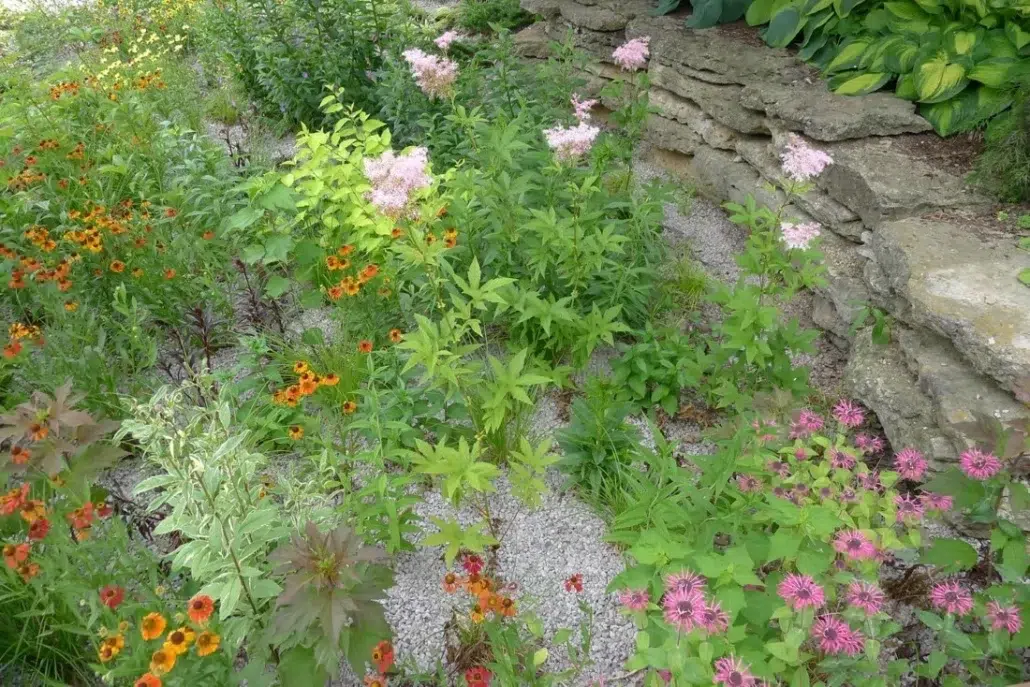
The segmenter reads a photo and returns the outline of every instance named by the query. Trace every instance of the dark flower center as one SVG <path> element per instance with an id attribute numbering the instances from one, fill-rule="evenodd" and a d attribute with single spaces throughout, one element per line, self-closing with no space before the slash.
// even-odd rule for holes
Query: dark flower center
<path id="1" fill-rule="evenodd" d="M 838 639 L 839 635 L 837 631 L 833 628 L 827 628 L 824 632 L 824 637 L 830 641 L 834 641 Z"/>
<path id="2" fill-rule="evenodd" d="M 945 601 L 949 603 L 953 603 L 958 600 L 957 593 L 948 591 L 944 596 Z"/>
<path id="3" fill-rule="evenodd" d="M 728 676 L 727 684 L 736 687 L 744 685 L 744 676 L 740 672 L 734 671 Z"/>
<path id="4" fill-rule="evenodd" d="M 807 599 L 811 598 L 811 592 L 806 588 L 802 588 L 797 591 L 796 596 L 800 599 Z"/>
<path id="5" fill-rule="evenodd" d="M 862 546 L 862 542 L 856 538 L 851 538 L 847 543 L 847 548 L 851 550 L 859 550 Z"/>

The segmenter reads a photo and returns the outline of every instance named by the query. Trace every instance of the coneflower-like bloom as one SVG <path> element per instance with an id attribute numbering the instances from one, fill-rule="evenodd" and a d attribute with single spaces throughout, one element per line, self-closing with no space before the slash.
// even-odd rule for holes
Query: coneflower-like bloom
<path id="1" fill-rule="evenodd" d="M 831 466 L 836 469 L 847 469 L 849 470 L 856 465 L 856 458 L 846 451 L 838 449 L 831 449 L 830 454 L 830 458 Z"/>
<path id="2" fill-rule="evenodd" d="M 649 592 L 644 589 L 627 589 L 620 592 L 619 597 L 619 602 L 627 609 L 631 611 L 643 611 L 647 610 L 650 600 Z"/>
<path id="3" fill-rule="evenodd" d="M 762 485 L 754 476 L 745 474 L 736 476 L 736 484 L 741 491 L 746 493 L 759 491 Z"/>
<path id="4" fill-rule="evenodd" d="M 921 452 L 913 448 L 906 448 L 896 454 L 894 461 L 895 469 L 902 478 L 916 481 L 922 479 L 928 467 L 928 463 Z"/>
<path id="5" fill-rule="evenodd" d="M 808 575 L 788 574 L 779 585 L 777 590 L 780 597 L 792 608 L 799 610 L 807 607 L 818 608 L 824 605 L 825 601 L 824 590 Z"/>
<path id="6" fill-rule="evenodd" d="M 953 506 L 953 499 L 951 496 L 929 492 L 923 492 L 919 497 L 925 509 L 929 510 L 944 511 L 950 510 Z"/>
<path id="7" fill-rule="evenodd" d="M 703 619 L 703 612 L 706 606 L 704 598 L 699 592 L 687 590 L 680 590 L 666 593 L 662 602 L 665 620 L 680 632 L 689 632 L 695 628 L 702 625 Z"/>
<path id="8" fill-rule="evenodd" d="M 848 586 L 846 594 L 846 601 L 849 605 L 862 611 L 868 616 L 874 615 L 880 611 L 885 601 L 885 594 L 874 584 L 865 582 L 855 581 Z"/>
<path id="9" fill-rule="evenodd" d="M 818 490 L 818 495 L 821 500 L 829 500 L 833 498 L 834 492 L 832 487 L 823 487 Z"/>
<path id="10" fill-rule="evenodd" d="M 849 656 L 855 656 L 863 652 L 865 639 L 860 630 L 854 629 L 849 626 L 842 641 L 842 645 L 841 652 Z"/>
<path id="11" fill-rule="evenodd" d="M 414 148 L 406 153 L 397 156 L 391 149 L 377 159 L 365 159 L 364 164 L 364 171 L 372 186 L 367 198 L 378 210 L 389 217 L 396 218 L 406 213 L 413 194 L 420 190 L 430 186 L 431 180 L 427 172 L 428 152 L 426 148 Z"/>
<path id="12" fill-rule="evenodd" d="M 809 456 L 808 450 L 803 446 L 798 446 L 795 450 L 793 454 L 796 460 L 801 461 L 807 460 Z"/>
<path id="13" fill-rule="evenodd" d="M 922 502 L 916 497 L 907 494 L 905 495 L 899 495 L 895 497 L 895 503 L 897 510 L 897 515 L 899 519 L 907 521 L 920 520 L 924 514 L 924 507 Z"/>
<path id="14" fill-rule="evenodd" d="M 557 158 L 565 161 L 578 159 L 589 151 L 595 139 L 600 132 L 599 128 L 582 122 L 571 128 L 560 126 L 544 130 L 544 135 L 549 146 L 554 151 Z"/>
<path id="15" fill-rule="evenodd" d="M 729 617 L 727 613 L 723 611 L 720 604 L 716 601 L 712 601 L 705 605 L 701 613 L 701 626 L 708 632 L 712 634 L 720 634 L 724 632 L 728 629 Z"/>
<path id="16" fill-rule="evenodd" d="M 1004 630 L 1011 634 L 1018 633 L 1022 627 L 1022 620 L 1019 609 L 1015 606 L 1003 607 L 996 601 L 992 601 L 987 604 L 987 618 L 990 623 L 992 630 Z"/>
<path id="17" fill-rule="evenodd" d="M 782 169 L 789 178 L 799 182 L 805 182 L 821 174 L 827 166 L 833 163 L 832 158 L 824 152 L 810 147 L 804 140 L 795 134 L 790 134 L 785 150 L 781 153 Z"/>
<path id="18" fill-rule="evenodd" d="M 840 424 L 850 428 L 854 428 L 860 426 L 864 420 L 864 414 L 861 408 L 847 399 L 841 399 L 834 407 L 832 413 L 834 417 Z"/>
<path id="19" fill-rule="evenodd" d="M 964 452 L 960 455 L 960 467 L 965 474 L 974 479 L 981 480 L 985 480 L 993 476 L 1002 469 L 1002 464 L 1000 460 L 991 453 L 982 451 L 976 448 L 972 448 Z"/>
<path id="20" fill-rule="evenodd" d="M 823 418 L 819 415 L 808 409 L 804 409 L 799 412 L 797 419 L 792 422 L 790 438 L 804 438 L 822 429 L 824 422 Z"/>
<path id="21" fill-rule="evenodd" d="M 859 434 L 855 439 L 856 447 L 860 449 L 863 453 L 870 454 L 876 454 L 881 452 L 884 447 L 883 441 L 880 437 L 872 436 L 865 434 Z"/>
<path id="22" fill-rule="evenodd" d="M 969 591 L 955 582 L 944 582 L 936 585 L 932 588 L 930 596 L 931 603 L 938 608 L 948 613 L 959 615 L 966 615 L 973 607 L 973 601 Z"/>
<path id="23" fill-rule="evenodd" d="M 811 636 L 817 642 L 819 649 L 826 653 L 835 654 L 843 652 L 852 640 L 852 631 L 846 623 L 833 616 L 822 616 L 816 619 L 811 629 Z"/>
<path id="24" fill-rule="evenodd" d="M 717 659 L 714 665 L 715 671 L 714 680 L 715 684 L 722 684 L 728 687 L 754 687 L 756 682 L 755 678 L 749 671 L 749 666 L 741 660 L 732 656 Z"/>
<path id="25" fill-rule="evenodd" d="M 450 95 L 457 76 L 457 64 L 451 60 L 430 55 L 416 48 L 403 51 L 402 55 L 409 64 L 416 82 L 421 90 L 431 98 L 446 97 Z"/>
<path id="26" fill-rule="evenodd" d="M 850 559 L 855 560 L 863 560 L 875 558 L 876 548 L 865 534 L 858 530 L 849 530 L 838 533 L 833 542 L 833 548 L 838 552 Z"/>
<path id="27" fill-rule="evenodd" d="M 870 471 L 857 477 L 858 484 L 863 488 L 870 491 L 879 491 L 882 487 L 879 472 L 875 471 Z"/>
<path id="28" fill-rule="evenodd" d="M 613 60 L 618 66 L 627 71 L 635 71 L 643 68 L 646 64 L 649 57 L 649 36 L 644 36 L 630 40 L 616 48 L 612 55 Z"/>
<path id="29" fill-rule="evenodd" d="M 689 570 L 685 570 L 680 572 L 670 574 L 665 577 L 665 586 L 667 593 L 680 592 L 702 593 L 705 591 L 707 582 L 705 578 Z"/>
<path id="30" fill-rule="evenodd" d="M 769 470 L 775 473 L 781 478 L 787 478 L 790 474 L 790 465 L 786 462 L 781 460 L 777 460 L 769 463 L 767 466 Z"/>
<path id="31" fill-rule="evenodd" d="M 574 94 L 570 100 L 574 111 L 574 115 L 579 122 L 585 122 L 589 121 L 592 108 L 599 102 L 595 99 L 580 100 L 578 95 Z"/>
<path id="32" fill-rule="evenodd" d="M 820 235 L 820 225 L 817 223 L 793 223 L 785 222 L 781 224 L 781 237 L 787 248 L 802 250 L 807 249 L 812 241 Z"/>
<path id="33" fill-rule="evenodd" d="M 857 502 L 857 495 L 854 489 L 849 487 L 844 489 L 841 493 L 841 498 L 843 502 L 848 503 L 853 503 Z"/>
<path id="34" fill-rule="evenodd" d="M 434 44 L 446 53 L 449 49 L 450 45 L 461 38 L 461 35 L 457 32 L 449 29 L 434 40 Z"/>

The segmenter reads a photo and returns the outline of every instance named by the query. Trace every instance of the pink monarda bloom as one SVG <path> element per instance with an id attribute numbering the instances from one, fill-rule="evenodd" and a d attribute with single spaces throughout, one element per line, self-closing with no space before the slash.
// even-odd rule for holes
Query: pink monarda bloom
<path id="1" fill-rule="evenodd" d="M 856 458 L 849 453 L 848 451 L 839 449 L 831 449 L 830 454 L 830 458 L 831 466 L 836 469 L 840 469 L 851 470 L 857 463 Z"/>
<path id="2" fill-rule="evenodd" d="M 712 601 L 706 604 L 701 614 L 701 626 L 708 632 L 712 634 L 720 634 L 724 632 L 728 629 L 729 617 L 727 613 L 721 609 L 721 605 L 716 601 Z"/>
<path id="3" fill-rule="evenodd" d="M 928 463 L 921 452 L 913 448 L 906 448 L 896 454 L 894 462 L 895 469 L 902 478 L 917 481 L 923 478 L 928 467 Z"/>
<path id="4" fill-rule="evenodd" d="M 615 64 L 627 71 L 635 71 L 643 68 L 646 64 L 649 57 L 649 36 L 644 36 L 630 40 L 616 48 L 612 55 Z"/>
<path id="5" fill-rule="evenodd" d="M 824 152 L 810 147 L 804 140 L 795 134 L 790 134 L 785 150 L 781 154 L 782 168 L 785 174 L 790 178 L 798 182 L 805 182 L 821 174 L 826 167 L 834 162 L 832 158 Z"/>
<path id="6" fill-rule="evenodd" d="M 855 560 L 863 560 L 875 558 L 876 548 L 872 542 L 865 534 L 858 530 L 848 530 L 838 533 L 834 540 L 833 546 L 836 551 L 850 559 Z"/>
<path id="7" fill-rule="evenodd" d="M 416 82 L 422 91 L 431 98 L 442 98 L 450 95 L 457 76 L 457 64 L 451 60 L 430 55 L 416 48 L 403 51 L 402 55 L 409 64 Z"/>
<path id="8" fill-rule="evenodd" d="M 878 613 L 881 609 L 885 601 L 885 594 L 874 584 L 865 582 L 855 581 L 848 586 L 846 594 L 846 601 L 849 605 L 862 611 L 868 616 L 872 616 Z"/>
<path id="9" fill-rule="evenodd" d="M 808 432 L 813 433 L 822 429 L 824 425 L 824 421 L 821 415 L 807 409 L 805 409 L 799 412 L 798 421 Z"/>
<path id="10" fill-rule="evenodd" d="M 592 108 L 598 104 L 598 100 L 594 99 L 580 100 L 579 95 L 573 94 L 571 102 L 576 119 L 580 122 L 585 122 L 589 121 Z"/>
<path id="11" fill-rule="evenodd" d="M 681 632 L 689 632 L 695 628 L 701 626 L 703 621 L 703 612 L 706 606 L 704 598 L 699 592 L 687 590 L 681 590 L 667 593 L 662 600 L 665 621 Z"/>
<path id="12" fill-rule="evenodd" d="M 909 522 L 921 519 L 924 514 L 924 505 L 920 499 L 907 494 L 903 495 L 898 495 L 894 498 L 897 511 L 897 517 L 902 520 Z"/>
<path id="13" fill-rule="evenodd" d="M 965 474 L 973 479 L 982 480 L 988 479 L 1001 470 L 1002 464 L 1000 460 L 991 453 L 986 453 L 976 448 L 972 448 L 964 452 L 960 456 L 960 467 Z"/>
<path id="14" fill-rule="evenodd" d="M 858 484 L 863 488 L 870 491 L 879 491 L 882 487 L 880 480 L 880 474 L 876 471 L 870 471 L 857 477 Z"/>
<path id="15" fill-rule="evenodd" d="M 824 590 L 808 575 L 788 574 L 779 585 L 777 590 L 780 597 L 792 608 L 799 610 L 807 607 L 818 608 L 824 605 L 825 601 Z"/>
<path id="16" fill-rule="evenodd" d="M 620 603 L 627 609 L 631 611 L 643 611 L 647 610 L 650 600 L 649 592 L 644 589 L 627 589 L 620 592 L 619 597 Z"/>
<path id="17" fill-rule="evenodd" d="M 789 477 L 791 471 L 790 466 L 786 461 L 776 460 L 767 464 L 768 469 L 776 474 L 782 479 Z"/>
<path id="18" fill-rule="evenodd" d="M 931 603 L 938 608 L 948 613 L 959 615 L 965 615 L 973 609 L 973 601 L 969 591 L 955 582 L 944 582 L 936 585 L 932 588 L 930 596 Z"/>
<path id="19" fill-rule="evenodd" d="M 925 509 L 929 510 L 944 511 L 950 510 L 953 506 L 953 499 L 951 496 L 929 492 L 920 493 L 920 499 Z"/>
<path id="20" fill-rule="evenodd" d="M 989 620 L 992 630 L 1004 630 L 1011 634 L 1015 634 L 1019 632 L 1022 627 L 1022 620 L 1019 609 L 1015 606 L 1003 607 L 996 601 L 992 601 L 987 604 L 987 619 Z"/>
<path id="21" fill-rule="evenodd" d="M 367 197 L 372 204 L 385 215 L 394 218 L 400 217 L 407 210 L 413 194 L 419 190 L 430 187 L 431 179 L 427 172 L 428 160 L 428 151 L 424 148 L 415 148 L 404 154 L 397 155 L 390 149 L 378 158 L 364 160 L 364 170 L 372 188 Z"/>
<path id="22" fill-rule="evenodd" d="M 745 664 L 742 660 L 731 656 L 718 659 L 714 664 L 715 673 L 714 678 L 715 685 L 721 684 L 727 687 L 754 687 L 756 683 L 754 676 L 749 671 L 749 665 Z"/>
<path id="23" fill-rule="evenodd" d="M 786 222 L 781 224 L 781 239 L 789 249 L 806 250 L 812 241 L 820 235 L 820 225 L 817 223 L 804 223 L 798 224 Z"/>
<path id="24" fill-rule="evenodd" d="M 451 44 L 462 37 L 457 31 L 449 30 L 444 33 L 434 40 L 435 45 L 443 51 L 447 52 Z"/>
<path id="25" fill-rule="evenodd" d="M 581 122 L 577 125 L 570 128 L 559 126 L 543 131 L 548 144 L 559 160 L 575 160 L 582 156 L 589 151 L 595 139 L 600 132 L 599 128 Z"/>
<path id="26" fill-rule="evenodd" d="M 835 419 L 842 425 L 849 428 L 855 428 L 861 425 L 864 421 L 864 414 L 861 408 L 847 399 L 841 399 L 833 408 L 832 413 Z"/>
<path id="27" fill-rule="evenodd" d="M 795 450 L 793 454 L 796 460 L 801 461 L 807 460 L 809 456 L 808 450 L 803 446 L 798 446 Z"/>
<path id="28" fill-rule="evenodd" d="M 741 491 L 746 493 L 759 491 L 761 488 L 761 483 L 754 476 L 745 474 L 736 476 L 736 484 Z"/>
<path id="29" fill-rule="evenodd" d="M 705 591 L 707 582 L 705 578 L 689 570 L 685 570 L 680 572 L 670 574 L 665 577 L 665 588 L 667 593 L 680 592 L 684 591 L 688 592 L 701 594 Z"/>
<path id="30" fill-rule="evenodd" d="M 863 453 L 875 455 L 881 452 L 884 448 L 884 441 L 879 437 L 863 434 L 859 434 L 855 440 L 856 447 L 860 449 Z"/>
<path id="31" fill-rule="evenodd" d="M 818 645 L 819 649 L 826 653 L 835 654 L 846 652 L 854 646 L 856 638 L 853 630 L 844 622 L 833 616 L 822 616 L 816 619 L 811 629 L 811 635 Z"/>

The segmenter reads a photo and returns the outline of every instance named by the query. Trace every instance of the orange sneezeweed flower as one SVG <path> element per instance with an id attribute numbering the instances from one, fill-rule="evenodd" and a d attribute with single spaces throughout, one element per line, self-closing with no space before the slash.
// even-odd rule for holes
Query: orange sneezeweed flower
<path id="1" fill-rule="evenodd" d="M 144 617 L 140 626 L 141 637 L 146 641 L 150 641 L 159 637 L 163 634 L 167 624 L 166 620 L 159 612 L 151 612 Z"/>
<path id="2" fill-rule="evenodd" d="M 371 340 L 366 339 L 359 341 L 358 348 L 358 352 L 366 354 L 372 352 L 373 348 L 373 344 Z"/>
<path id="3" fill-rule="evenodd" d="M 207 622 L 214 610 L 214 602 L 212 598 L 206 595 L 199 594 L 190 599 L 188 606 L 188 615 L 193 622 L 203 625 Z"/>
<path id="4" fill-rule="evenodd" d="M 353 245 L 347 244 L 340 247 L 337 252 L 341 256 L 345 257 L 351 254 L 354 249 Z"/>
<path id="5" fill-rule="evenodd" d="M 28 434 L 31 439 L 35 441 L 40 441 L 44 439 L 48 436 L 49 432 L 48 426 L 38 423 L 32 423 L 29 428 Z"/>
<path id="6" fill-rule="evenodd" d="M 64 303 L 64 307 L 65 311 L 70 312 L 75 312 L 79 306 L 78 302 L 69 300 Z"/>
<path id="7" fill-rule="evenodd" d="M 461 578 L 452 572 L 447 572 L 443 578 L 442 585 L 445 592 L 450 593 L 455 593 L 462 582 Z"/>
<path id="8" fill-rule="evenodd" d="M 162 648 L 171 651 L 176 655 L 180 655 L 185 653 L 193 642 L 196 636 L 194 631 L 188 627 L 184 626 L 170 632 Z"/>
<path id="9" fill-rule="evenodd" d="M 23 520 L 31 525 L 40 519 L 45 517 L 46 513 L 45 503 L 42 500 L 35 499 L 24 502 L 20 509 L 20 514 Z"/>
<path id="10" fill-rule="evenodd" d="M 300 375 L 310 370 L 309 364 L 305 361 L 296 361 L 293 366 L 294 373 Z"/>
<path id="11" fill-rule="evenodd" d="M 391 231 L 391 236 L 393 239 L 397 239 L 401 237 L 403 233 L 401 228 L 397 227 L 396 227 Z"/>
<path id="12" fill-rule="evenodd" d="M 3 350 L 3 356 L 8 359 L 14 358 L 21 352 L 22 348 L 22 343 L 15 341 L 5 346 Z"/>
<path id="13" fill-rule="evenodd" d="M 299 384 L 299 390 L 302 395 L 311 395 L 317 390 L 318 386 L 316 379 L 304 379 Z"/>
<path id="14" fill-rule="evenodd" d="M 500 614 L 508 617 L 512 617 L 516 615 L 516 608 L 515 603 L 510 597 L 504 597 L 500 603 Z"/>
<path id="15" fill-rule="evenodd" d="M 403 338 L 403 334 L 401 330 L 397 328 L 389 330 L 389 338 L 391 342 L 396 343 L 401 342 Z"/>
<path id="16" fill-rule="evenodd" d="M 355 412 L 357 408 L 357 404 L 353 401 L 349 400 L 343 403 L 342 408 L 344 414 L 351 414 Z"/>
<path id="17" fill-rule="evenodd" d="M 213 240 L 215 237 L 215 232 L 210 230 L 207 230 L 209 231 L 205 231 L 202 235 L 203 240 Z"/>
<path id="18" fill-rule="evenodd" d="M 485 619 L 485 615 L 477 608 L 470 610 L 470 618 L 474 624 L 478 624 L 482 623 Z"/>
<path id="19" fill-rule="evenodd" d="M 143 675 L 134 683 L 134 687 L 162 687 L 162 682 L 159 677 L 150 672 Z"/>
<path id="20" fill-rule="evenodd" d="M 320 379 L 319 384 L 321 386 L 330 386 L 328 387 L 336 386 L 340 380 L 339 376 L 334 373 L 330 373 Z"/>
<path id="21" fill-rule="evenodd" d="M 197 654 L 200 656 L 206 656 L 215 652 L 218 648 L 220 641 L 220 636 L 208 631 L 204 631 L 197 637 L 196 642 Z"/>
<path id="22" fill-rule="evenodd" d="M 22 563 L 26 561 L 30 553 L 31 548 L 31 544 L 26 543 L 20 544 L 6 544 L 3 548 L 3 557 L 8 568 L 15 569 Z"/>
<path id="23" fill-rule="evenodd" d="M 173 279 L 176 275 L 176 270 L 171 268 L 164 269 L 164 277 L 167 281 Z"/>
<path id="24" fill-rule="evenodd" d="M 177 211 L 173 208 L 169 207 L 164 210 L 164 216 L 168 218 L 173 218 L 177 216 Z"/>
<path id="25" fill-rule="evenodd" d="M 34 562 L 27 562 L 22 564 L 18 567 L 17 572 L 23 581 L 27 582 L 38 574 L 40 570 L 40 566 Z"/>
<path id="26" fill-rule="evenodd" d="M 343 287 L 337 285 L 327 289 L 327 294 L 330 300 L 335 301 L 339 300 L 344 294 Z"/>
<path id="27" fill-rule="evenodd" d="M 118 273 L 122 273 L 125 268 L 125 263 L 119 260 L 115 260 L 110 263 L 109 269 L 113 272 Z"/>
<path id="28" fill-rule="evenodd" d="M 144 269 L 138 267 L 133 269 L 131 274 L 134 278 L 138 279 L 142 277 L 144 273 Z"/>
<path id="29" fill-rule="evenodd" d="M 150 668 L 151 672 L 159 675 L 171 671 L 174 667 L 177 657 L 175 653 L 166 648 L 162 648 L 154 652 L 151 657 Z"/>
<path id="30" fill-rule="evenodd" d="M 20 446 L 13 446 L 10 453 L 12 462 L 18 465 L 22 465 L 28 462 L 31 454 L 28 450 Z"/>
<path id="31" fill-rule="evenodd" d="M 326 257 L 325 261 L 326 265 L 329 270 L 333 271 L 341 269 L 341 264 L 339 258 L 335 255 L 331 255 Z"/>
<path id="32" fill-rule="evenodd" d="M 300 440 L 304 435 L 304 428 L 298 425 L 292 425 L 288 430 L 288 434 L 290 439 L 295 440 Z"/>
<path id="33" fill-rule="evenodd" d="M 364 682 L 364 687 L 387 687 L 386 678 L 380 675 L 375 674 L 365 675 Z"/>

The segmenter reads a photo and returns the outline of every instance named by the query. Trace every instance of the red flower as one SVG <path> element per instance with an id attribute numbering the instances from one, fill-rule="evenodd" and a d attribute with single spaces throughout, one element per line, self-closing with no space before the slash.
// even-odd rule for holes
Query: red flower
<path id="1" fill-rule="evenodd" d="M 394 651 L 392 645 L 389 641 L 384 640 L 379 642 L 372 651 L 372 660 L 376 667 L 377 671 L 381 674 L 387 673 L 392 666 L 395 660 Z"/>
<path id="2" fill-rule="evenodd" d="M 582 581 L 583 579 L 582 574 L 576 573 L 565 580 L 564 585 L 566 591 L 571 593 L 574 589 L 576 592 L 583 592 L 583 586 Z"/>
<path id="3" fill-rule="evenodd" d="M 26 543 L 16 545 L 12 544 L 4 544 L 2 553 L 6 564 L 8 568 L 15 569 L 27 560 L 31 549 L 31 544 Z"/>
<path id="4" fill-rule="evenodd" d="M 105 502 L 97 506 L 96 510 L 96 514 L 101 518 L 105 518 L 111 515 L 113 511 L 112 507 L 109 503 Z"/>
<path id="5" fill-rule="evenodd" d="M 101 589 L 99 593 L 100 597 L 101 603 L 113 610 L 115 610 L 121 604 L 124 599 L 125 593 L 123 588 L 115 585 L 107 585 Z"/>
<path id="6" fill-rule="evenodd" d="M 465 677 L 468 687 L 489 687 L 492 674 L 484 667 L 478 666 L 468 669 L 465 674 Z"/>
<path id="7" fill-rule="evenodd" d="M 477 575 L 484 569 L 484 562 L 480 556 L 473 554 L 468 554 L 463 558 L 462 565 L 466 572 L 470 575 Z"/>
<path id="8" fill-rule="evenodd" d="M 366 354 L 371 352 L 373 349 L 373 345 L 372 341 L 366 339 L 360 341 L 358 347 L 359 352 Z"/>
<path id="9" fill-rule="evenodd" d="M 199 594 L 190 599 L 188 607 L 188 614 L 191 620 L 198 624 L 203 625 L 207 622 L 214 610 L 214 602 L 212 598 L 206 595 Z"/>
<path id="10" fill-rule="evenodd" d="M 30 525 L 28 533 L 29 538 L 33 540 L 42 540 L 48 532 L 50 527 L 50 522 L 45 518 L 38 518 Z"/>

